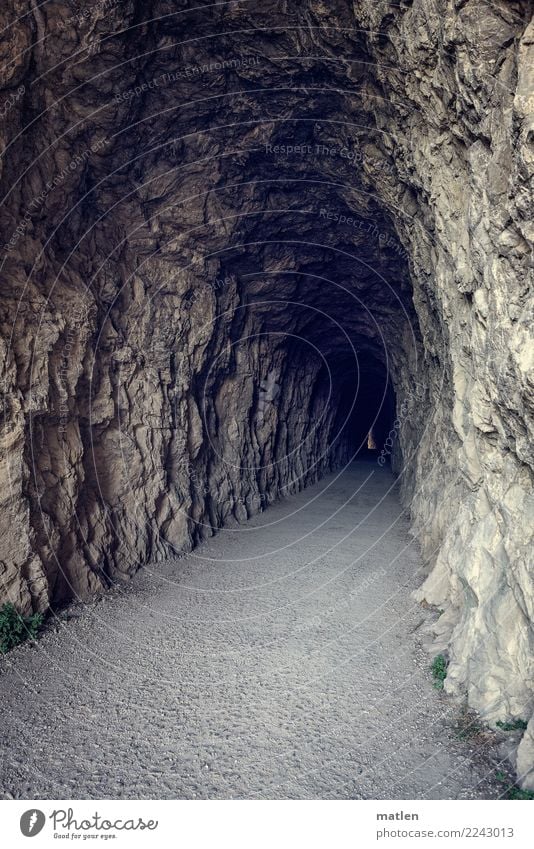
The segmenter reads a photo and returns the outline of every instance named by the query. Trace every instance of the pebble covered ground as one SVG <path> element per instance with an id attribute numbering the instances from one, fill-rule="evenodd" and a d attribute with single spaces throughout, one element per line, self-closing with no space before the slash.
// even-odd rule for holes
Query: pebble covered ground
<path id="1" fill-rule="evenodd" d="M 74 605 L 53 619 L 38 642 L 21 646 L 0 660 L 1 795 L 5 798 L 288 798 L 292 799 L 497 798 L 503 787 L 495 780 L 492 745 L 459 738 L 454 730 L 459 705 L 433 687 L 428 658 L 416 641 L 433 613 L 414 603 L 410 592 L 422 582 L 421 561 L 388 471 L 367 460 L 271 507 L 245 524 L 226 528 L 188 556 L 142 569 L 128 586 L 114 590 L 91 605 Z"/>

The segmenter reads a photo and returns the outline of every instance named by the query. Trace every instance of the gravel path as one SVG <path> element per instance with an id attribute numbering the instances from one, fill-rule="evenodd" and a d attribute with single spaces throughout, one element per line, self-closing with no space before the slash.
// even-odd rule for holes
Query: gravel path
<path id="1" fill-rule="evenodd" d="M 495 798 L 501 789 L 490 780 L 491 767 L 480 747 L 455 738 L 452 727 L 459 708 L 431 686 L 429 660 L 416 645 L 421 623 L 432 614 L 413 604 L 409 592 L 421 582 L 420 561 L 388 471 L 367 460 L 269 508 L 246 524 L 225 529 L 189 556 L 142 570 L 126 588 L 116 591 L 96 603 L 64 612 L 37 644 L 22 646 L 0 661 L 1 795 L 21 798 Z"/>

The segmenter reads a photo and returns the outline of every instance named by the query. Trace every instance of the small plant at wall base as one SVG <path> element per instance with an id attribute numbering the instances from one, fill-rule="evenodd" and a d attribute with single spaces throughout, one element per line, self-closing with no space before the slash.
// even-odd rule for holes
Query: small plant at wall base
<path id="1" fill-rule="evenodd" d="M 448 663 L 444 656 L 440 654 L 435 657 L 432 663 L 431 670 L 434 681 L 434 687 L 437 689 L 443 689 L 445 679 L 447 675 L 447 669 Z"/>
<path id="2" fill-rule="evenodd" d="M 17 645 L 29 638 L 34 640 L 43 621 L 43 616 L 38 613 L 28 617 L 21 615 L 11 603 L 6 603 L 0 609 L 0 653 L 4 654 Z"/>
<path id="3" fill-rule="evenodd" d="M 460 712 L 457 720 L 454 726 L 455 735 L 457 739 L 475 741 L 483 744 L 488 742 L 490 738 L 488 737 L 489 731 L 479 721 L 479 717 L 473 712 L 464 707 Z"/>

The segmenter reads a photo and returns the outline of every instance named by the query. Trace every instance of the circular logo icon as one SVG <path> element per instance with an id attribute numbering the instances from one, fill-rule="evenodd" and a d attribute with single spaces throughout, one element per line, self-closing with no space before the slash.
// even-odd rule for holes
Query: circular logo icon
<path id="1" fill-rule="evenodd" d="M 32 809 L 24 812 L 20 819 L 20 828 L 23 835 L 27 837 L 33 837 L 40 833 L 45 824 L 46 820 L 45 814 L 41 811 L 37 809 Z"/>

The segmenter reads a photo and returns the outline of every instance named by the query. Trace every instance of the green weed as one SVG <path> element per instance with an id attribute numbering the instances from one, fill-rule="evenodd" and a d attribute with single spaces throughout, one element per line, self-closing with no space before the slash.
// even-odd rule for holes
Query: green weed
<path id="1" fill-rule="evenodd" d="M 444 656 L 440 654 L 435 657 L 431 666 L 432 677 L 434 678 L 434 687 L 437 689 L 443 689 L 445 678 L 446 680 L 448 663 Z"/>
<path id="2" fill-rule="evenodd" d="M 505 791 L 505 798 L 512 800 L 534 800 L 534 792 L 529 790 L 524 790 L 516 785 L 510 783 L 508 776 L 503 771 L 497 771 L 496 776 L 497 780 L 506 786 Z"/>
<path id="3" fill-rule="evenodd" d="M 510 731 L 525 730 L 527 727 L 527 722 L 522 719 L 516 719 L 510 722 L 497 721 L 495 725 L 503 731 Z"/>

